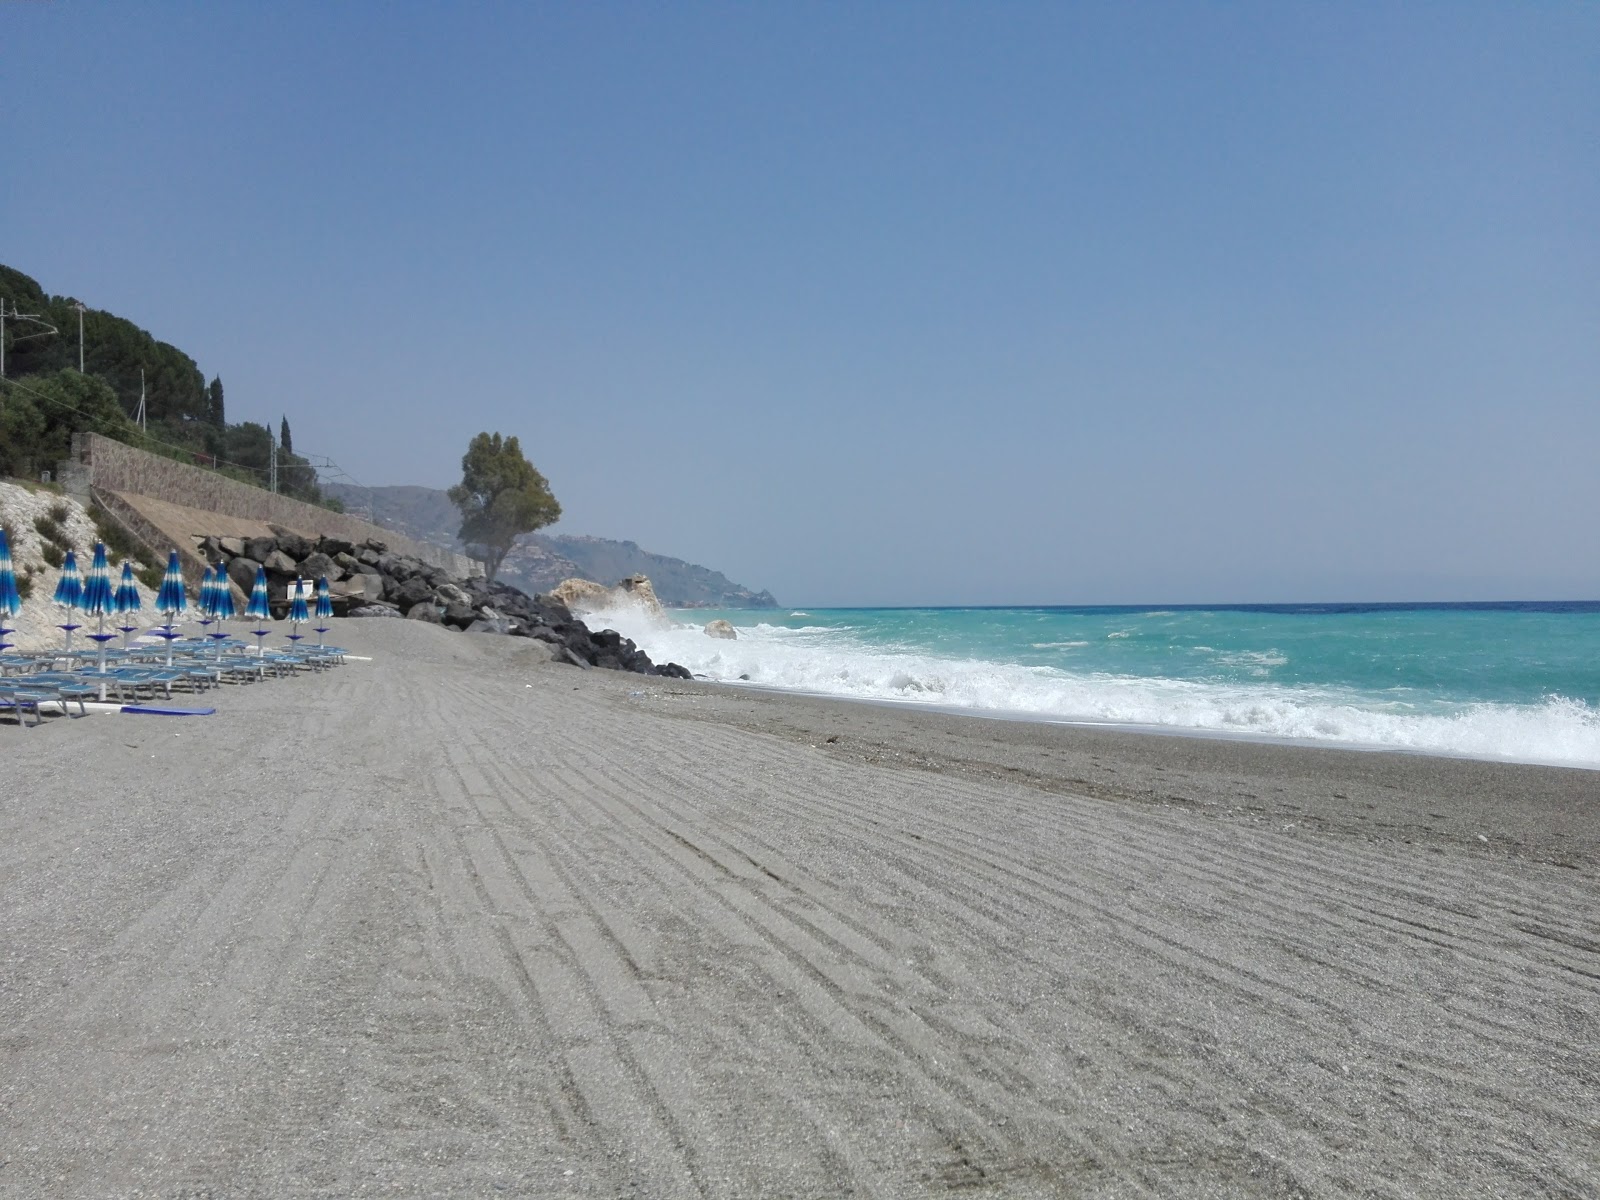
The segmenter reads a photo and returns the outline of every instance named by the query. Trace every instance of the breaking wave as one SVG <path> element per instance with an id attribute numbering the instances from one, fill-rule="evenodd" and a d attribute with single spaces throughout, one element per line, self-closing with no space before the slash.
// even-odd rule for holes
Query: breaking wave
<path id="1" fill-rule="evenodd" d="M 1600 768 L 1600 712 L 1582 701 L 1551 695 L 1537 703 L 1454 703 L 1334 688 L 1251 680 L 1220 682 L 1123 675 L 932 654 L 910 647 L 870 646 L 848 624 L 789 627 L 760 621 L 737 625 L 737 640 L 708 638 L 701 625 L 653 618 L 634 608 L 586 617 L 595 626 L 609 625 L 635 640 L 654 660 L 677 662 L 707 679 L 864 700 L 900 702 L 1051 721 L 1097 723 L 1464 756 L 1498 760 Z M 1269 651 L 1254 657 L 1237 655 L 1247 676 L 1282 659 Z"/>

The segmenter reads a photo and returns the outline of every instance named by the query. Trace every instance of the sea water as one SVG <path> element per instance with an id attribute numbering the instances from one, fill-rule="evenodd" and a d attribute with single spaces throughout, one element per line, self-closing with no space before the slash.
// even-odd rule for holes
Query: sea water
<path id="1" fill-rule="evenodd" d="M 659 661 L 673 661 L 708 679 L 805 692 L 1057 722 L 1083 722 L 1600 768 L 1600 602 L 1569 603 L 811 609 L 670 612 L 664 621 L 630 608 L 596 615 L 589 624 L 617 628 Z M 718 617 L 736 626 L 736 640 L 709 638 L 703 626 Z"/>

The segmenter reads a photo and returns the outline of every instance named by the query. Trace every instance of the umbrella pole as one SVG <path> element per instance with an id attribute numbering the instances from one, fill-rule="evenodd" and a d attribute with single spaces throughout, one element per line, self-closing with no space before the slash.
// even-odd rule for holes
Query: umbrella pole
<path id="1" fill-rule="evenodd" d="M 98 614 L 97 638 L 99 653 L 99 673 L 101 677 L 99 688 L 99 701 L 105 702 L 107 689 L 106 680 L 107 667 L 106 662 L 107 649 L 104 626 L 105 618 L 104 613 Z"/>

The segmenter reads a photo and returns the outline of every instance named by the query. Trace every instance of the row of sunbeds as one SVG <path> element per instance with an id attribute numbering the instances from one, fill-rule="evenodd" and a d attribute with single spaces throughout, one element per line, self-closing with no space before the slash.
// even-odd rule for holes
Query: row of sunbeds
<path id="1" fill-rule="evenodd" d="M 37 726 L 47 710 L 73 716 L 88 715 L 90 702 L 137 704 L 172 697 L 174 689 L 196 694 L 229 683 L 240 684 L 307 670 L 316 671 L 344 662 L 346 652 L 337 647 L 263 648 L 231 640 L 182 640 L 167 645 L 143 643 L 107 651 L 103 672 L 99 649 L 18 654 L 0 652 L 0 713 L 12 713 L 23 726 L 30 711 Z"/>

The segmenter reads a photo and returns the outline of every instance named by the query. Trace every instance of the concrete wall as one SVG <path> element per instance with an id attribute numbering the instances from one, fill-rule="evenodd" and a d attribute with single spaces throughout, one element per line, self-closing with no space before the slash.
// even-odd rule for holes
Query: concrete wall
<path id="1" fill-rule="evenodd" d="M 413 556 L 462 577 L 480 572 L 482 566 L 448 549 L 416 540 L 349 515 L 334 512 L 234 480 L 211 471 L 163 458 L 91 432 L 73 436 L 73 460 L 62 465 L 61 476 L 64 484 L 75 477 L 86 492 L 91 487 L 97 494 L 126 492 L 192 508 L 281 525 L 307 536 L 325 535 L 360 542 L 375 538 L 386 542 L 392 552 Z"/>

